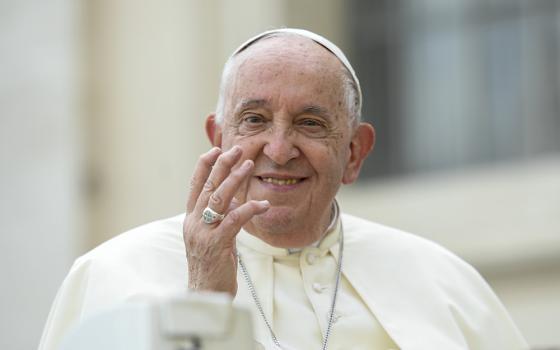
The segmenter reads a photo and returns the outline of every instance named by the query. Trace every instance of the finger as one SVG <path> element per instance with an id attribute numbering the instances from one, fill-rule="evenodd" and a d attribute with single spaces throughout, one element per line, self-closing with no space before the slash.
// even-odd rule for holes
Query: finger
<path id="1" fill-rule="evenodd" d="M 214 164 L 221 153 L 221 148 L 215 147 L 200 156 L 196 164 L 195 169 L 190 181 L 190 186 L 189 193 L 187 199 L 187 204 L 186 209 L 187 213 L 192 212 L 194 209 L 197 200 L 204 185 L 208 178 Z"/>
<path id="2" fill-rule="evenodd" d="M 249 176 L 250 176 L 254 168 L 254 164 L 252 160 L 245 160 L 240 167 L 231 172 L 210 196 L 208 202 L 208 206 L 217 212 L 227 214 L 230 205 L 233 198 L 243 181 Z"/>
<path id="3" fill-rule="evenodd" d="M 225 235 L 233 238 L 241 229 L 246 223 L 256 215 L 259 215 L 265 212 L 270 208 L 270 204 L 268 200 L 256 201 L 257 200 L 252 200 L 245 203 L 234 210 L 228 213 L 224 219 L 220 224 L 220 227 Z"/>
<path id="4" fill-rule="evenodd" d="M 242 154 L 242 149 L 238 146 L 234 146 L 233 148 L 224 153 L 219 156 L 211 170 L 210 174 L 205 182 L 199 195 L 194 208 L 194 212 L 198 213 L 202 213 L 203 209 L 208 205 L 209 198 L 212 194 L 230 173 L 235 164 L 238 162 Z M 218 212 L 215 208 L 214 211 Z"/>
<path id="5" fill-rule="evenodd" d="M 236 209 L 243 204 L 245 203 L 243 202 L 242 202 L 235 197 L 234 196 L 230 202 L 228 209 L 227 208 L 226 213 L 228 213 Z"/>

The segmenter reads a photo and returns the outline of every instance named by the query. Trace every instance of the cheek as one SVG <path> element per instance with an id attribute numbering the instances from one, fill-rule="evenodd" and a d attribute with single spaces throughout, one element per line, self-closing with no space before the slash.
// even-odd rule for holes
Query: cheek
<path id="1" fill-rule="evenodd" d="M 342 132 L 338 133 L 333 133 L 332 137 L 326 140 L 323 140 L 323 144 L 328 153 L 328 158 L 329 156 L 332 163 L 335 159 L 338 160 L 338 163 L 345 163 L 349 157 L 349 150 L 348 143 L 349 143 L 347 139 Z"/>
<path id="2" fill-rule="evenodd" d="M 316 171 L 319 175 L 323 175 L 323 178 L 329 183 L 340 183 L 347 163 L 348 153 L 338 145 L 333 145 L 332 142 L 321 143 L 312 147 L 310 152 L 307 157 L 312 160 L 313 165 Z"/>
<path id="3" fill-rule="evenodd" d="M 253 138 L 234 138 L 229 145 L 230 148 L 236 145 L 241 147 L 243 152 L 242 156 L 242 160 L 249 159 L 255 161 L 259 153 L 262 146 L 258 141 Z"/>

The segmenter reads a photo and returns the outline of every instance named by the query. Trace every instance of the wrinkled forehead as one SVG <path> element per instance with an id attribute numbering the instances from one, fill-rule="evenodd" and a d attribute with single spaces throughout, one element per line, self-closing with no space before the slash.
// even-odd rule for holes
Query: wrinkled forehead
<path id="1" fill-rule="evenodd" d="M 335 55 L 322 45 L 308 38 L 293 34 L 294 33 L 273 33 L 269 35 L 261 37 L 236 52 L 232 57 L 238 58 L 251 56 L 258 52 L 275 52 L 278 54 L 284 53 L 287 55 L 293 55 L 296 53 L 307 56 L 314 55 L 318 57 L 323 57 L 339 62 Z"/>
<path id="2" fill-rule="evenodd" d="M 242 66 L 247 66 L 254 67 L 264 61 L 278 65 L 281 63 L 288 63 L 295 67 L 302 69 L 306 68 L 325 71 L 330 70 L 335 72 L 339 75 L 343 74 L 344 67 L 334 55 L 321 45 L 309 39 L 292 35 L 283 35 L 279 36 L 267 36 L 249 46 L 234 56 L 233 68 L 238 69 Z"/>
<path id="3" fill-rule="evenodd" d="M 362 100 L 362 94 L 360 84 L 356 74 L 352 66 L 347 58 L 340 48 L 332 42 L 324 37 L 307 30 L 292 28 L 281 28 L 263 32 L 251 38 L 242 44 L 233 52 L 228 61 L 234 60 L 233 58 L 257 43 L 269 38 L 292 35 L 307 39 L 321 46 L 337 58 L 352 81 L 357 93 L 357 99 L 358 109 L 361 110 Z"/>
<path id="4" fill-rule="evenodd" d="M 236 56 L 232 66 L 226 96 L 226 108 L 236 110 L 240 103 L 246 100 L 257 99 L 270 102 L 271 107 L 283 99 L 285 106 L 294 110 L 298 110 L 304 106 L 314 106 L 329 110 L 334 114 L 346 112 L 346 98 L 345 79 L 342 65 L 335 56 L 323 47 L 310 39 L 289 35 L 291 36 L 267 37 L 244 50 Z"/>

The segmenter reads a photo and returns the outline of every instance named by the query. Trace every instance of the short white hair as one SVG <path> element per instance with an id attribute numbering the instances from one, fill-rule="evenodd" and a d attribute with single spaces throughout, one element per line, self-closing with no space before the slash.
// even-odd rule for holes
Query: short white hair
<path id="1" fill-rule="evenodd" d="M 342 65 L 342 69 L 345 99 L 349 118 L 349 124 L 353 126 L 358 125 L 361 119 L 362 96 L 359 81 L 352 67 L 344 54 L 334 43 L 323 37 L 309 31 L 300 29 L 283 28 L 264 32 L 250 39 L 237 48 L 234 52 L 228 59 L 225 64 L 222 72 L 216 109 L 216 122 L 221 123 L 224 119 L 225 102 L 227 90 L 229 86 L 237 55 L 255 43 L 266 38 L 291 35 L 297 35 L 305 37 L 315 42 L 324 47 L 338 58 Z"/>

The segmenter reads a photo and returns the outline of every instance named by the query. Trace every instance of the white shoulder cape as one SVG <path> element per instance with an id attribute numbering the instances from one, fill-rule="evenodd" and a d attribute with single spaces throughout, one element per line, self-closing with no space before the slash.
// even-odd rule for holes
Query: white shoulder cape
<path id="1" fill-rule="evenodd" d="M 343 273 L 394 341 L 404 350 L 452 350 L 456 349 L 499 350 L 529 349 L 503 306 L 487 284 L 472 267 L 445 249 L 425 239 L 348 215 L 342 214 L 345 242 Z M 182 293 L 187 292 L 187 272 L 182 230 L 183 214 L 172 218 L 151 223 L 124 233 L 104 243 L 76 260 L 58 292 L 47 321 L 38 350 L 55 350 L 70 328 L 89 315 L 131 299 Z M 332 254 L 337 255 L 338 244 L 332 247 Z"/>

